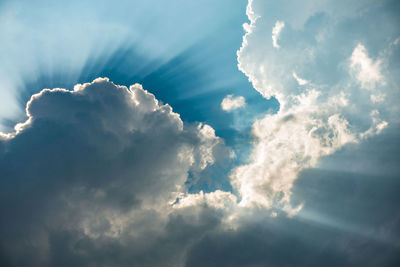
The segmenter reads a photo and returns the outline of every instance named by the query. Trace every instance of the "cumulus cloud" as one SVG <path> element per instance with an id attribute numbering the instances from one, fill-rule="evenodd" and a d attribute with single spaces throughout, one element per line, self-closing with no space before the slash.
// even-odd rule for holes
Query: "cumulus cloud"
<path id="1" fill-rule="evenodd" d="M 273 198 L 284 199 L 290 196 L 290 184 L 304 164 L 311 166 L 322 155 L 352 140 L 353 136 L 346 130 L 346 121 L 339 116 L 326 114 L 326 121 L 310 120 L 310 108 L 319 96 L 316 91 L 296 100 L 300 103 L 284 113 L 266 116 L 254 126 L 253 132 L 262 142 L 263 149 L 282 153 L 267 155 L 260 148 L 257 153 L 266 158 L 257 165 L 252 162 L 235 170 L 238 179 L 232 181 L 240 194 L 239 198 L 230 192 L 221 191 L 189 193 L 185 185 L 189 173 L 198 173 L 217 161 L 223 141 L 215 135 L 213 128 L 205 124 L 185 125 L 170 106 L 161 104 L 139 84 L 128 87 L 115 85 L 103 77 L 89 83 L 75 86 L 73 91 L 62 89 L 46 89 L 31 97 L 26 109 L 28 120 L 18 125 L 15 132 L 2 136 L 0 143 L 0 212 L 7 215 L 0 219 L 0 263 L 5 266 L 14 264 L 20 266 L 43 265 L 67 266 L 106 265 L 131 266 L 185 266 L 220 265 L 231 262 L 208 251 L 206 244 L 213 246 L 220 241 L 220 250 L 232 254 L 244 239 L 251 246 L 263 245 L 273 250 L 282 250 L 278 240 L 293 240 L 292 234 L 275 227 L 254 225 L 253 221 L 288 223 L 277 208 L 269 215 L 264 211 L 275 205 Z M 254 249 L 246 249 L 247 257 L 240 259 L 232 258 L 232 265 L 292 262 L 294 258 L 271 257 L 267 259 Z M 290 208 L 283 199 L 280 206 L 290 215 L 294 215 L 301 207 Z M 302 248 L 307 257 L 316 257 L 311 246 Z M 310 127 L 316 127 L 308 140 L 303 137 Z M 211 255 L 212 263 L 200 258 L 203 252 Z M 258 230 L 264 233 L 261 239 L 254 238 Z M 267 172 L 270 180 L 257 179 Z M 284 182 L 278 178 L 283 175 L 288 178 Z M 266 233 L 273 233 L 274 242 L 268 242 L 272 236 Z M 268 170 L 263 167 L 264 163 L 269 163 Z M 302 239 L 293 239 L 300 244 Z M 254 205 L 262 209 L 253 210 Z M 290 160 L 285 153 L 291 153 Z"/>
<path id="2" fill-rule="evenodd" d="M 281 32 L 285 26 L 285 23 L 281 21 L 276 21 L 276 22 L 272 30 L 272 41 L 273 47 L 277 48 L 281 48 L 280 47 L 278 43 L 278 42 Z"/>
<path id="3" fill-rule="evenodd" d="M 268 4 L 257 1 L 249 1 L 247 10 L 250 21 L 243 39 L 242 46 L 238 52 L 238 65 L 240 70 L 247 75 L 254 88 L 266 98 L 274 97 L 280 102 L 280 110 L 275 114 L 267 114 L 253 124 L 254 147 L 249 163 L 239 166 L 232 172 L 231 179 L 233 187 L 237 190 L 240 196 L 240 207 L 261 207 L 272 210 L 283 210 L 292 215 L 299 211 L 301 205 L 291 207 L 292 188 L 302 170 L 316 166 L 321 157 L 332 154 L 349 143 L 359 143 L 366 138 L 381 133 L 390 123 L 389 119 L 393 120 L 396 105 L 384 106 L 380 104 L 384 95 L 393 94 L 396 80 L 387 81 L 383 73 L 391 71 L 383 67 L 390 65 L 391 58 L 383 56 L 392 45 L 392 40 L 382 44 L 374 61 L 369 55 L 366 44 L 362 43 L 355 45 L 352 40 L 346 40 L 341 36 L 346 30 L 344 25 L 350 21 L 356 24 L 364 25 L 363 18 L 367 18 L 370 10 L 375 5 L 353 5 L 366 11 L 362 18 L 355 20 L 351 12 L 338 10 L 335 14 L 326 9 L 331 5 L 340 6 L 336 1 L 326 1 L 322 6 L 311 1 L 298 9 L 290 8 L 305 17 L 293 20 L 297 16 L 286 11 L 288 2 L 280 2 L 273 11 Z M 278 40 L 279 34 L 284 26 L 288 28 L 287 40 L 292 42 L 283 53 L 265 47 L 264 34 L 274 22 L 273 37 L 274 48 L 279 48 Z M 367 29 L 357 36 L 374 38 Z M 313 81 L 312 85 L 296 74 L 301 73 Z M 277 16 L 286 22 L 276 21 Z M 326 32 L 327 28 L 331 29 L 328 36 Z M 392 36 L 393 41 L 398 36 Z M 388 25 L 382 27 L 392 27 Z"/>
<path id="4" fill-rule="evenodd" d="M 237 109 L 245 106 L 246 104 L 245 99 L 243 96 L 233 97 L 233 95 L 228 95 L 222 100 L 221 105 L 222 110 L 227 111 L 229 111 Z"/>
<path id="5" fill-rule="evenodd" d="M 354 148 L 387 130 L 393 122 L 393 113 L 398 115 L 393 90 L 398 82 L 396 68 L 389 70 L 390 58 L 383 56 L 384 43 L 374 55 L 368 38 L 358 38 L 357 43 L 340 34 L 351 18 L 351 23 L 364 25 L 364 21 L 354 21 L 355 10 L 363 18 L 379 21 L 380 16 L 373 16 L 358 2 L 347 7 L 347 1 L 280 1 L 273 9 L 264 1 L 250 0 L 246 11 L 251 23 L 243 25 L 246 31 L 238 56 L 239 69 L 245 73 L 256 90 L 267 98 L 274 97 L 280 102 L 280 110 L 276 114 L 266 113 L 252 125 L 253 148 L 248 161 L 230 171 L 232 191 L 190 192 L 187 185 L 188 179 L 202 174 L 210 165 L 218 163 L 220 154 L 230 154 L 211 126 L 202 123 L 194 124 L 183 123 L 179 115 L 137 84 L 127 87 L 115 85 L 105 78 L 99 78 L 90 83 L 76 85 L 73 91 L 62 89 L 45 89 L 30 98 L 26 108 L 27 121 L 16 125 L 14 132 L 0 135 L 0 265 L 37 266 L 49 265 L 54 266 L 205 266 L 294 265 L 304 262 L 312 266 L 360 266 L 372 263 L 398 263 L 398 249 L 391 233 L 399 233 L 398 207 L 387 208 L 385 200 L 373 206 L 369 196 L 377 194 L 378 178 L 385 177 L 384 190 L 393 199 L 397 198 L 398 179 L 388 182 L 384 175 L 386 166 L 399 169 L 396 161 L 387 165 L 387 151 L 398 156 L 397 132 L 391 137 L 389 146 L 378 155 L 368 152 L 347 155 L 350 159 L 366 153 L 376 157 L 375 161 L 358 160 L 359 168 L 378 173 L 368 190 L 358 184 L 361 179 L 349 170 L 357 169 L 349 159 L 343 163 L 346 179 L 337 179 L 339 175 L 325 171 L 317 171 L 301 179 L 307 168 L 316 167 L 323 157 L 334 156 L 352 144 Z M 371 217 L 371 205 L 378 225 L 387 224 L 390 234 L 355 229 L 344 222 L 327 219 L 326 213 L 340 213 L 343 220 L 365 209 L 355 220 L 364 222 Z M 271 27 L 278 17 L 285 21 L 289 45 L 282 51 L 265 47 Z M 230 110 L 237 105 L 237 99 L 230 95 L 226 99 Z M 353 198 L 353 192 L 361 192 L 360 202 L 355 204 L 347 200 Z M 390 255 L 388 262 L 374 259 L 376 255 Z M 277 31 L 275 44 L 279 47 L 278 40 L 283 26 Z M 375 149 L 385 147 L 379 142 L 372 145 Z M 317 211 L 310 209 L 302 213 L 310 203 Z M 389 174 L 398 178 L 396 170 Z M 397 41 L 390 41 L 391 50 Z M 269 16 L 270 10 L 275 10 L 274 16 Z M 372 72 L 372 79 L 366 74 Z"/>
<path id="6" fill-rule="evenodd" d="M 285 210 L 289 214 L 293 214 L 290 204 L 291 189 L 300 171 L 305 168 L 314 166 L 320 157 L 331 153 L 345 144 L 356 141 L 356 137 L 348 128 L 348 121 L 337 113 L 331 113 L 318 109 L 318 94 L 315 90 L 300 97 L 297 105 L 286 111 L 281 111 L 276 114 L 267 116 L 253 124 L 253 134 L 256 139 L 256 145 L 252 154 L 251 163 L 238 167 L 232 175 L 232 183 L 242 196 L 240 206 L 250 207 L 254 205 L 268 209 L 276 208 Z M 299 210 L 295 207 L 294 211 Z"/>
<path id="7" fill-rule="evenodd" d="M 154 96 L 137 84 L 127 87 L 115 85 L 105 78 L 99 78 L 90 83 L 75 86 L 73 91 L 62 89 L 46 89 L 32 96 L 26 107 L 27 121 L 16 126 L 15 133 L 3 134 L 0 140 L 1 214 L 5 215 L 0 221 L 2 261 L 8 264 L 25 265 L 52 265 L 63 266 L 95 264 L 155 266 L 160 265 L 177 266 L 188 242 L 192 242 L 189 236 L 183 238 L 181 248 L 171 251 L 158 251 L 163 242 L 167 247 L 173 231 L 166 228 L 187 224 L 196 216 L 198 223 L 190 223 L 191 230 L 212 228 L 209 223 L 217 225 L 219 219 L 205 216 L 207 209 L 204 205 L 196 209 L 196 213 L 188 213 L 182 203 L 175 207 L 172 203 L 179 197 L 188 194 L 185 184 L 189 173 L 200 172 L 215 161 L 215 150 L 224 145 L 209 125 L 184 125 L 178 114 L 174 113 L 169 105 L 160 104 Z M 215 209 L 213 203 L 208 209 Z M 196 238 L 196 231 L 191 238 Z"/>

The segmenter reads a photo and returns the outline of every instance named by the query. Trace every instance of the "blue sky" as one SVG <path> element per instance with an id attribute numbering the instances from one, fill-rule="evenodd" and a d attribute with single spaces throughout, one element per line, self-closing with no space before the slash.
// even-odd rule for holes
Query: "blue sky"
<path id="1" fill-rule="evenodd" d="M 399 19 L 400 4 L 391 0 L 377 1 L 272 1 L 254 0 L 190 1 L 176 0 L 122 1 L 70 1 L 66 3 L 50 1 L 0 1 L 0 213 L 0 265 L 5 266 L 315 266 L 399 266 L 400 211 L 398 207 L 400 183 L 398 121 L 400 36 Z"/>
<path id="2" fill-rule="evenodd" d="M 158 2 L 134 3 L 122 2 L 116 6 L 106 2 L 94 5 L 88 1 L 65 4 L 53 4 L 43 1 L 38 3 L 8 2 L 3 3 L 4 39 L 2 49 L 7 50 L 3 60 L 2 73 L 5 78 L 3 93 L 11 100 L 21 98 L 20 103 L 5 103 L 18 108 L 25 103 L 31 93 L 40 91 L 42 87 L 70 87 L 79 82 L 86 82 L 99 76 L 107 76 L 117 83 L 128 85 L 133 82 L 146 82 L 150 85 L 146 89 L 156 93 L 161 100 L 170 103 L 186 100 L 200 102 L 206 102 L 195 99 L 207 94 L 218 94 L 223 97 L 222 91 L 252 94 L 253 99 L 258 97 L 235 66 L 236 61 L 235 54 L 241 43 L 243 30 L 240 25 L 247 20 L 244 10 L 246 3 L 234 4 L 229 1 L 209 4 L 213 1 L 203 1 L 196 3 L 181 1 L 173 1 L 167 4 Z M 191 121 L 196 120 L 203 121 L 212 116 L 200 115 L 211 107 L 199 107 L 202 112 L 185 112 L 181 105 L 186 105 L 186 109 L 194 106 L 185 103 L 173 106 Z M 3 119 L 12 119 L 18 111 L 6 112 L 12 108 L 4 108 Z M 168 85 L 160 84 L 164 76 Z M 190 24 L 181 23 L 190 18 Z"/>

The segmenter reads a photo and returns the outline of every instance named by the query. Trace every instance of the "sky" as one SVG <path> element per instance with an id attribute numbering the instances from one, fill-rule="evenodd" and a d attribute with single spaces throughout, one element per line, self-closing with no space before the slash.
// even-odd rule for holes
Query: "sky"
<path id="1" fill-rule="evenodd" d="M 393 0 L 335 0 L 272 1 L 268 0 L 132 1 L 14 1 L 2 0 L 0 7 L 0 266 L 400 266 L 400 140 L 399 103 L 400 61 L 400 2 Z"/>

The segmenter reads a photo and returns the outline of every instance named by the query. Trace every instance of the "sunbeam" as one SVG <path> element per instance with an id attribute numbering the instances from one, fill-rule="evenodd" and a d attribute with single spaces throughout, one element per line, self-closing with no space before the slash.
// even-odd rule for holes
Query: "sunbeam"
<path id="1" fill-rule="evenodd" d="M 400 0 L 245 0 L 145 0 L 86 0 L 56 1 L 0 0 L 0 266 L 170 266 L 177 267 L 230 266 L 400 266 L 400 139 L 399 103 L 400 95 Z"/>

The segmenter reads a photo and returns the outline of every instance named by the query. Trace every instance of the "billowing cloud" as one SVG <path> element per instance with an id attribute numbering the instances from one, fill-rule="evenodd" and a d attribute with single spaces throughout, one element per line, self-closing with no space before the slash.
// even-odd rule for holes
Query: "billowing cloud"
<path id="1" fill-rule="evenodd" d="M 395 104 L 382 106 L 383 95 L 393 94 L 396 87 L 395 79 L 386 78 L 384 73 L 388 73 L 388 77 L 394 77 L 386 67 L 392 60 L 389 55 L 393 49 L 396 35 L 381 45 L 374 60 L 370 57 L 365 43 L 355 43 L 342 37 L 346 23 L 357 25 L 364 25 L 364 19 L 370 19 L 369 13 L 374 6 L 363 5 L 365 11 L 361 18 L 355 18 L 347 9 L 333 14 L 325 9 L 334 2 L 325 1 L 324 5 L 306 4 L 296 9 L 297 13 L 307 16 L 300 20 L 293 20 L 296 16 L 288 13 L 285 1 L 271 8 L 270 4 L 255 0 L 249 2 L 247 13 L 251 24 L 246 26 L 242 46 L 238 52 L 239 69 L 246 74 L 256 90 L 266 98 L 274 97 L 280 102 L 280 110 L 275 114 L 268 114 L 254 123 L 252 131 L 255 143 L 250 162 L 235 169 L 231 176 L 232 185 L 240 195 L 240 207 L 261 207 L 274 210 L 283 210 L 292 215 L 299 211 L 301 205 L 291 207 L 292 188 L 300 172 L 306 168 L 315 167 L 321 157 L 331 154 L 349 143 L 360 143 L 366 138 L 381 133 L 394 119 Z M 284 24 L 286 33 L 284 51 L 265 47 L 265 32 L 273 25 L 273 43 L 275 48 L 279 47 L 277 41 Z M 360 32 L 366 43 L 375 38 L 366 28 L 366 34 Z M 300 78 L 297 73 L 307 76 L 313 83 Z M 277 16 L 282 20 L 276 21 Z M 329 28 L 330 33 L 325 32 Z"/>
<path id="2" fill-rule="evenodd" d="M 26 107 L 27 121 L 16 126 L 16 132 L 7 135 L 3 134 L 0 140 L 0 168 L 1 186 L 0 193 L 2 218 L 0 222 L 2 261 L 7 264 L 68 266 L 96 264 L 155 266 L 168 264 L 175 267 L 191 238 L 186 235 L 180 248 L 172 251 L 158 251 L 157 247 L 170 243 L 175 228 L 190 221 L 190 229 L 212 228 L 209 224 L 218 224 L 219 219 L 205 216 L 207 208 L 198 207 L 196 212 L 187 213 L 184 204 L 172 205 L 177 198 L 187 193 L 186 182 L 189 174 L 200 172 L 215 161 L 215 150 L 224 145 L 222 140 L 215 136 L 214 130 L 208 125 L 184 125 L 178 114 L 174 113 L 169 105 L 160 104 L 154 96 L 137 84 L 127 87 L 115 85 L 105 78 L 99 78 L 90 83 L 75 86 L 73 91 L 62 89 L 46 89 L 32 96 Z M 160 256 L 166 263 L 159 261 Z"/>
<path id="3" fill-rule="evenodd" d="M 278 42 L 281 32 L 285 26 L 285 23 L 281 21 L 276 21 L 276 22 L 272 30 L 272 41 L 273 47 L 277 48 L 281 48 L 280 47 L 278 43 Z"/>
<path id="4" fill-rule="evenodd" d="M 138 84 L 128 87 L 115 85 L 106 78 L 99 78 L 90 83 L 76 85 L 73 91 L 62 89 L 46 89 L 32 96 L 26 107 L 27 120 L 16 125 L 14 132 L 0 134 L 0 266 L 13 266 L 277 266 L 305 265 L 310 266 L 398 266 L 400 221 L 398 203 L 399 174 L 398 99 L 398 27 L 392 25 L 393 14 L 378 11 L 389 7 L 374 1 L 285 1 L 248 0 L 247 14 L 250 22 L 243 25 L 246 31 L 238 56 L 238 66 L 259 93 L 266 98 L 276 97 L 280 105 L 279 112 L 260 114 L 252 125 L 249 158 L 233 168 L 228 177 L 230 183 L 225 190 L 206 189 L 197 191 L 190 188 L 190 183 L 233 153 L 216 134 L 212 127 L 203 123 L 184 123 L 168 104 L 163 104 Z M 244 98 L 227 95 L 226 111 L 246 105 Z M 278 39 L 283 27 L 275 30 L 276 38 L 272 46 L 269 32 L 281 21 L 285 21 L 285 38 Z"/>
<path id="5" fill-rule="evenodd" d="M 227 111 L 229 111 L 237 109 L 245 106 L 246 104 L 245 99 L 243 96 L 233 97 L 233 95 L 228 95 L 222 100 L 221 105 L 222 110 Z"/>

